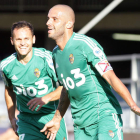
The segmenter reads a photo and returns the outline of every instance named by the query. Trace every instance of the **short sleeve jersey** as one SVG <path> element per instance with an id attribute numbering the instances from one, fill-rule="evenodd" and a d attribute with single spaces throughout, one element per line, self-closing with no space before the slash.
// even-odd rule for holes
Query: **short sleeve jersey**
<path id="1" fill-rule="evenodd" d="M 121 108 L 118 101 L 117 100 L 111 91 L 111 87 L 107 82 L 101 75 L 108 71 L 113 69 L 112 68 L 108 62 L 106 57 L 101 46 L 97 41 L 92 38 L 82 35 L 75 33 L 73 33 L 73 34 L 67 43 L 63 51 L 60 50 L 58 46 L 55 47 L 53 51 L 53 55 L 54 63 L 59 82 L 67 89 L 68 95 L 70 100 L 72 116 L 75 124 L 81 128 L 89 125 L 94 123 L 99 120 L 97 119 L 100 117 L 114 113 L 121 114 L 122 112 Z"/>
<path id="2" fill-rule="evenodd" d="M 33 55 L 30 61 L 25 65 L 21 64 L 17 59 L 17 53 L 15 53 L 1 61 L 1 73 L 5 83 L 9 87 L 13 85 L 13 90 L 16 94 L 17 103 L 17 107 L 20 112 L 25 112 L 34 114 L 43 113 L 54 113 L 57 107 L 58 103 L 58 101 L 54 101 L 50 102 L 42 107 L 40 111 L 36 112 L 36 107 L 35 111 L 31 111 L 27 105 L 28 102 L 32 99 L 36 97 L 41 97 L 55 90 L 56 88 L 56 84 L 57 80 L 53 64 L 52 57 L 52 53 L 43 48 L 34 48 L 33 46 Z"/>

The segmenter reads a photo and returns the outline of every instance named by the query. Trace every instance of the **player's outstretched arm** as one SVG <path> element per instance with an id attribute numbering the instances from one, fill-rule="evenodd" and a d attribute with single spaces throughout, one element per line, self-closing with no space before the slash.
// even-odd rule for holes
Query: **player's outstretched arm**
<path id="1" fill-rule="evenodd" d="M 58 86 L 60 87 L 56 87 L 58 88 L 54 91 L 44 96 L 39 98 L 35 98 L 31 100 L 27 103 L 27 107 L 28 105 L 30 110 L 31 109 L 33 112 L 38 105 L 39 105 L 39 108 L 37 110 L 38 112 L 41 108 L 41 107 L 51 101 L 59 100 L 60 98 L 61 92 L 63 88 L 63 86 Z"/>
<path id="2" fill-rule="evenodd" d="M 65 92 L 62 92 L 59 103 L 58 107 L 54 116 L 52 120 L 45 125 L 44 127 L 41 131 L 41 132 L 45 132 L 45 136 L 46 134 L 48 139 L 49 137 L 49 140 L 55 140 L 55 138 L 60 126 L 60 122 L 64 115 L 70 103 L 68 96 L 69 95 Z"/>
<path id="3" fill-rule="evenodd" d="M 18 135 L 17 132 L 16 118 L 15 115 L 16 101 L 16 96 L 14 92 L 13 91 L 13 87 L 9 87 L 5 86 L 5 99 L 7 107 L 9 119 L 11 123 L 13 129 L 16 134 L 17 135 Z"/>
<path id="4" fill-rule="evenodd" d="M 133 112 L 140 116 L 140 109 L 136 104 L 132 98 L 130 93 L 126 87 L 121 81 L 115 74 L 113 70 L 110 70 L 103 74 L 103 77 L 112 87 L 126 102 L 130 107 Z"/>

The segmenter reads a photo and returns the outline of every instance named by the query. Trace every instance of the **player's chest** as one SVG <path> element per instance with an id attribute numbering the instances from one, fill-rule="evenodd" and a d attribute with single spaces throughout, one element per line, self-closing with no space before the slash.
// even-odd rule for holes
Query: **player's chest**
<path id="1" fill-rule="evenodd" d="M 55 67 L 56 65 L 56 70 L 59 81 L 62 82 L 64 78 L 65 79 L 67 80 L 65 81 L 71 81 L 71 83 L 75 82 L 75 83 L 79 82 L 79 78 L 81 82 L 83 79 L 85 82 L 85 74 L 84 76 L 86 69 L 87 71 L 87 66 L 86 59 L 82 52 L 80 51 L 76 51 L 72 50 L 74 51 L 69 51 L 60 55 L 61 54 L 57 55 L 56 54 L 55 63 L 56 61 Z"/>
<path id="2" fill-rule="evenodd" d="M 13 85 L 15 85 L 19 83 L 19 84 L 21 83 L 25 83 L 29 82 L 27 83 L 32 84 L 32 82 L 34 82 L 38 80 L 39 78 L 45 74 L 45 68 L 43 63 L 32 63 L 32 64 L 25 66 L 19 65 L 15 65 L 9 74 L 9 78 L 11 79 Z"/>
<path id="3" fill-rule="evenodd" d="M 59 70 L 62 71 L 68 71 L 76 68 L 85 69 L 83 68 L 87 65 L 85 65 L 86 59 L 83 54 L 82 51 L 74 50 L 68 50 L 62 53 L 57 53 L 56 57 L 55 58 L 56 66 L 56 70 L 57 68 L 59 72 Z"/>

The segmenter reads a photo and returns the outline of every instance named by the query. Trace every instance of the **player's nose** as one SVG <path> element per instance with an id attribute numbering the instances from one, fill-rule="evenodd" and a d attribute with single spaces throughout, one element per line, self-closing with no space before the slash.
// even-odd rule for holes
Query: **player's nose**
<path id="1" fill-rule="evenodd" d="M 20 43 L 22 46 L 25 45 L 25 41 L 23 40 L 21 40 Z"/>
<path id="2" fill-rule="evenodd" d="M 53 20 L 49 19 L 48 20 L 46 23 L 47 26 L 51 25 L 52 21 Z"/>

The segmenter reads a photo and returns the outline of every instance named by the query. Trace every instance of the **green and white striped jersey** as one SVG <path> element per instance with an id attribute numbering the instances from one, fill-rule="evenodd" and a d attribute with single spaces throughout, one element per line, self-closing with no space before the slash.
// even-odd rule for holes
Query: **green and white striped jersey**
<path id="1" fill-rule="evenodd" d="M 72 114 L 73 119 L 75 124 L 80 127 L 84 127 L 94 123 L 99 120 L 98 119 L 98 118 L 113 113 L 121 114 L 122 112 L 121 108 L 118 101 L 117 100 L 111 91 L 111 87 L 102 76 L 106 71 L 112 70 L 112 68 L 108 62 L 106 57 L 101 46 L 97 41 L 92 38 L 82 35 L 75 33 L 74 32 L 71 38 L 70 38 L 62 52 L 57 45 L 53 50 L 53 54 L 54 64 L 55 66 L 58 79 L 62 85 L 64 85 L 67 90 L 70 101 Z"/>
<path id="2" fill-rule="evenodd" d="M 17 53 L 15 53 L 6 58 L 7 59 L 2 60 L 0 65 L 1 67 L 1 72 L 3 76 L 2 76 L 7 86 L 12 86 L 13 84 L 13 90 L 16 94 L 17 103 L 17 107 L 20 112 L 25 112 L 34 114 L 43 113 L 54 113 L 57 107 L 58 103 L 58 101 L 50 102 L 46 105 L 43 106 L 40 111 L 36 112 L 37 111 L 31 111 L 27 105 L 28 102 L 32 99 L 36 97 L 41 97 L 55 90 L 56 88 L 56 84 L 57 80 L 53 64 L 52 57 L 52 53 L 43 48 L 34 48 L 33 46 L 33 55 L 30 61 L 25 65 L 21 64 L 17 59 Z"/>

